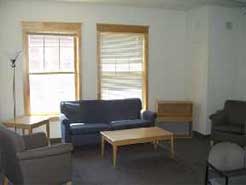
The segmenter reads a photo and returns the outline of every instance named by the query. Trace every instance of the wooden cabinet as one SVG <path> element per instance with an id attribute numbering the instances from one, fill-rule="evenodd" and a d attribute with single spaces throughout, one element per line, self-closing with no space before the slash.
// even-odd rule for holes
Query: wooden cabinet
<path id="1" fill-rule="evenodd" d="M 176 135 L 176 137 L 192 137 L 192 130 L 193 110 L 193 103 L 190 101 L 157 101 L 156 107 L 157 117 L 157 122 L 160 123 L 166 122 L 170 123 L 187 124 L 188 124 L 189 128 L 189 133 L 185 135 Z"/>

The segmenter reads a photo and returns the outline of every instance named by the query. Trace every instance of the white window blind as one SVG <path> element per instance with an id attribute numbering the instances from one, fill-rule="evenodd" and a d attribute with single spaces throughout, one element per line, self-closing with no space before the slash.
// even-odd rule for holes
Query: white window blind
<path id="1" fill-rule="evenodd" d="M 139 98 L 143 101 L 144 81 L 144 34 L 126 33 L 100 32 L 100 93 L 101 99 L 109 99 L 132 98 Z"/>
<path id="2" fill-rule="evenodd" d="M 28 37 L 28 51 L 29 73 L 30 106 L 30 110 L 31 114 L 55 114 L 59 112 L 60 106 L 60 101 L 71 100 L 75 100 L 75 62 L 74 36 L 48 35 L 33 35 L 29 34 Z"/>

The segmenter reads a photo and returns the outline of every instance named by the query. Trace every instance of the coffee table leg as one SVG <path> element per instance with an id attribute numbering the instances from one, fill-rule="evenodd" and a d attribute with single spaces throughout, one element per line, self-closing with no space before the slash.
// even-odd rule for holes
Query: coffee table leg
<path id="1" fill-rule="evenodd" d="M 104 157 L 104 151 L 105 143 L 104 136 L 101 136 L 101 157 Z"/>
<path id="2" fill-rule="evenodd" d="M 155 141 L 153 143 L 155 151 L 157 148 L 157 141 Z"/>
<path id="3" fill-rule="evenodd" d="M 31 135 L 32 133 L 32 128 L 29 128 L 28 130 L 28 134 Z"/>
<path id="4" fill-rule="evenodd" d="M 117 146 L 115 145 L 113 145 L 113 167 L 115 168 L 116 167 L 117 153 Z"/>
<path id="5" fill-rule="evenodd" d="M 172 134 L 170 144 L 171 145 L 170 148 L 170 152 L 171 158 L 174 158 L 174 137 Z"/>

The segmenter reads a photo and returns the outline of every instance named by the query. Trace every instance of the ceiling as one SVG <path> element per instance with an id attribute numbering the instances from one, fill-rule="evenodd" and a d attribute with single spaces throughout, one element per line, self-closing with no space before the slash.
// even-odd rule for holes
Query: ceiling
<path id="1" fill-rule="evenodd" d="M 178 9 L 185 10 L 189 9 L 203 5 L 211 5 L 209 4 L 216 5 L 227 6 L 232 7 L 230 6 L 239 7 L 246 7 L 246 0 L 45 0 L 48 1 L 71 2 L 95 3 L 100 4 L 123 5 L 126 6 L 142 7 L 153 8 L 160 8 L 167 9 L 165 8 Z"/>

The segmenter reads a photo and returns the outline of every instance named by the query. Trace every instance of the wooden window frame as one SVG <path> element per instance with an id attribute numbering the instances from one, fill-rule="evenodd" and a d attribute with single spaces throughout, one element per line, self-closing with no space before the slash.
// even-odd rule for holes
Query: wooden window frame
<path id="1" fill-rule="evenodd" d="M 97 98 L 101 100 L 101 71 L 100 67 L 101 62 L 100 55 L 100 33 L 104 32 L 121 33 L 130 33 L 143 34 L 144 36 L 144 53 L 143 78 L 143 108 L 145 111 L 148 107 L 148 69 L 149 49 L 149 26 L 128 25 L 112 24 L 97 24 L 97 73 Z"/>
<path id="2" fill-rule="evenodd" d="M 75 96 L 76 100 L 80 99 L 81 97 L 81 76 L 80 71 L 81 65 L 80 67 L 81 59 L 81 23 L 69 23 L 47 22 L 29 22 L 23 21 L 22 24 L 23 39 L 24 57 L 24 75 L 23 80 L 24 78 L 24 106 L 25 114 L 27 115 L 31 115 L 30 98 L 29 67 L 29 63 L 28 56 L 29 58 L 28 47 L 28 35 L 32 35 L 36 34 L 41 35 L 54 35 L 73 36 L 75 39 L 75 61 L 74 65 L 75 69 L 74 71 L 75 77 Z M 44 115 L 51 115 L 58 116 L 51 113 L 52 114 L 41 114 Z M 55 74 L 57 72 L 55 72 L 51 74 Z"/>

